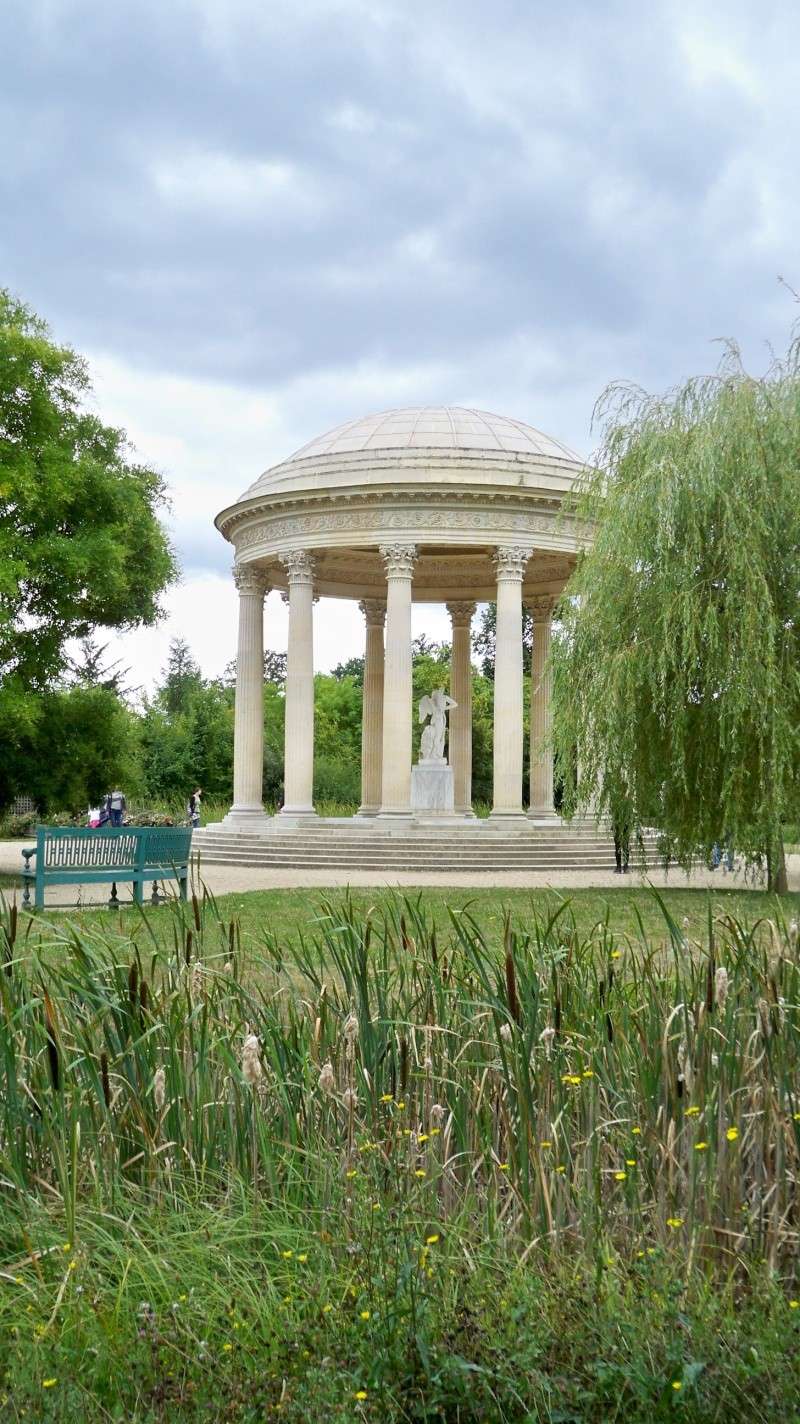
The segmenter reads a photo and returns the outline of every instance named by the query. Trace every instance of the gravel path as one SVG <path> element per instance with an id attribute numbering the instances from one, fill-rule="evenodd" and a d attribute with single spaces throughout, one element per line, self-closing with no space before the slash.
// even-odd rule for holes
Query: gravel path
<path id="1" fill-rule="evenodd" d="M 215 896 L 271 889 L 370 887 L 487 887 L 525 889 L 548 888 L 617 888 L 650 884 L 660 888 L 691 889 L 711 887 L 763 888 L 763 881 L 746 883 L 741 873 L 725 874 L 721 868 L 714 872 L 703 869 L 688 877 L 674 868 L 667 874 L 660 870 L 651 870 L 645 878 L 633 869 L 627 877 L 616 876 L 612 871 L 576 871 L 476 873 L 396 873 L 383 875 L 376 871 L 337 874 L 328 870 L 266 869 L 203 864 L 203 881 Z M 74 908 L 76 904 L 106 904 L 109 892 L 108 886 L 94 884 L 78 888 L 55 886 L 45 891 L 45 903 L 48 908 Z M 0 873 L 16 875 L 21 865 L 21 848 L 31 841 L 0 841 Z M 789 890 L 800 891 L 800 855 L 789 855 Z M 119 894 L 122 901 L 131 899 L 131 885 L 120 885 Z M 4 891 L 8 899 L 14 892 L 13 887 L 7 886 Z"/>

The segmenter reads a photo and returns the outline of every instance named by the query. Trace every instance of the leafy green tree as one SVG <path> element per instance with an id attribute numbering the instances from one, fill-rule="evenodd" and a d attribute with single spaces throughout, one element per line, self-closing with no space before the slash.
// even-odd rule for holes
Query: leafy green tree
<path id="1" fill-rule="evenodd" d="M 483 676 L 493 682 L 494 674 L 496 631 L 496 602 L 491 602 L 481 609 L 477 628 L 472 637 L 472 647 L 480 662 L 480 668 Z M 527 607 L 523 603 L 523 669 L 525 676 L 530 674 L 532 650 L 533 619 Z"/>
<path id="2" fill-rule="evenodd" d="M 5 290 L 0 290 L 0 795 L 5 799 L 26 787 L 27 770 L 19 781 L 20 754 L 46 712 L 38 698 L 59 676 L 67 661 L 66 642 L 86 638 L 97 628 L 128 628 L 152 624 L 159 615 L 158 595 L 175 575 L 175 562 L 157 515 L 164 503 L 164 485 L 158 473 L 132 460 L 123 432 L 105 425 L 86 407 L 90 389 L 86 365 L 72 349 L 54 344 L 44 323 Z"/>
<path id="3" fill-rule="evenodd" d="M 744 371 L 736 346 L 728 345 L 717 375 L 691 381 L 663 398 L 649 397 L 638 389 L 611 387 L 600 406 L 605 432 L 598 468 L 581 494 L 580 513 L 594 522 L 594 542 L 579 564 L 560 605 L 561 633 L 554 646 L 554 737 L 560 765 L 578 764 L 577 785 L 565 777 L 566 810 L 585 807 L 596 792 L 601 809 L 630 822 L 634 832 L 652 824 L 662 829 L 670 856 L 685 865 L 723 839 L 752 862 L 766 854 L 772 887 L 786 888 L 781 823 L 795 818 L 800 780 L 800 340 L 794 341 L 784 362 L 775 362 L 764 378 L 754 379 Z"/>
<path id="4" fill-rule="evenodd" d="M 117 783 L 124 785 L 130 793 L 139 789 L 139 775 L 137 767 L 137 731 L 134 715 L 111 690 L 80 685 L 41 695 L 35 733 L 26 751 L 26 765 L 20 769 L 20 780 L 42 812 L 61 810 L 79 812 L 98 801 Z"/>
<path id="5" fill-rule="evenodd" d="M 170 642 L 168 653 L 168 661 L 163 681 L 158 690 L 158 696 L 166 712 L 170 715 L 187 712 L 193 696 L 203 685 L 201 670 L 193 656 L 187 642 L 181 638 L 173 638 Z"/>

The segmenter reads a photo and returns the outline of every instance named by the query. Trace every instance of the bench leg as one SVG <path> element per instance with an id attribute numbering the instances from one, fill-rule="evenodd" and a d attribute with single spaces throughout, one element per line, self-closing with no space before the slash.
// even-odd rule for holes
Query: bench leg
<path id="1" fill-rule="evenodd" d="M 180 899 L 185 902 L 187 899 L 187 873 L 185 872 L 179 877 L 180 895 Z"/>
<path id="2" fill-rule="evenodd" d="M 112 910 L 119 908 L 119 900 L 118 898 L 116 882 L 112 882 L 110 898 L 108 904 L 108 908 Z"/>
<path id="3" fill-rule="evenodd" d="M 137 905 L 143 905 L 143 883 L 140 879 L 133 882 L 133 896 L 134 900 Z"/>
<path id="4" fill-rule="evenodd" d="M 22 903 L 24 909 L 30 906 L 30 882 L 26 879 L 23 883 L 23 894 Z"/>

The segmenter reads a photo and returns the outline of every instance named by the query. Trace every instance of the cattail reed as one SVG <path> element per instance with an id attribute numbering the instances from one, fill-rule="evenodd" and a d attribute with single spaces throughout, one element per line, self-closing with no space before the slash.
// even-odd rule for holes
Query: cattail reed
<path id="1" fill-rule="evenodd" d="M 101 1081 L 104 1101 L 107 1109 L 111 1107 L 111 1095 L 109 1073 L 109 1064 L 107 1052 L 102 1051 L 100 1057 Z"/>
<path id="2" fill-rule="evenodd" d="M 131 964 L 128 976 L 128 992 L 130 1007 L 132 1012 L 136 1011 L 138 1004 L 138 967 L 135 959 Z"/>
<path id="3" fill-rule="evenodd" d="M 49 995 L 45 990 L 44 997 L 44 1012 L 47 1041 L 47 1053 L 51 1082 L 55 1091 L 59 1091 L 61 1083 L 60 1058 L 55 1015 Z"/>
<path id="4" fill-rule="evenodd" d="M 521 1013 L 517 994 L 516 973 L 512 951 L 510 944 L 506 951 L 505 962 L 505 973 L 506 995 L 509 1012 L 514 1021 L 519 1025 L 521 1021 Z"/>

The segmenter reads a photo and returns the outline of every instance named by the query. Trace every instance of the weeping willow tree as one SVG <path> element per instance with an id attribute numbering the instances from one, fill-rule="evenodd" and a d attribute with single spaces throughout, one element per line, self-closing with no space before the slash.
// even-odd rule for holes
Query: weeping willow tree
<path id="1" fill-rule="evenodd" d="M 746 374 L 736 345 L 728 344 L 716 376 L 693 379 L 664 397 L 652 397 L 635 387 L 608 388 L 596 410 L 603 432 L 600 454 L 577 497 L 577 515 L 593 532 L 558 610 L 561 627 L 552 652 L 554 744 L 560 766 L 577 768 L 564 789 L 567 815 L 595 807 L 635 833 L 653 825 L 662 832 L 669 857 L 685 865 L 710 852 L 715 842 L 731 845 L 750 863 L 766 860 L 772 888 L 786 889 L 782 826 L 798 819 L 800 777 L 800 334 L 760 380 Z"/>

